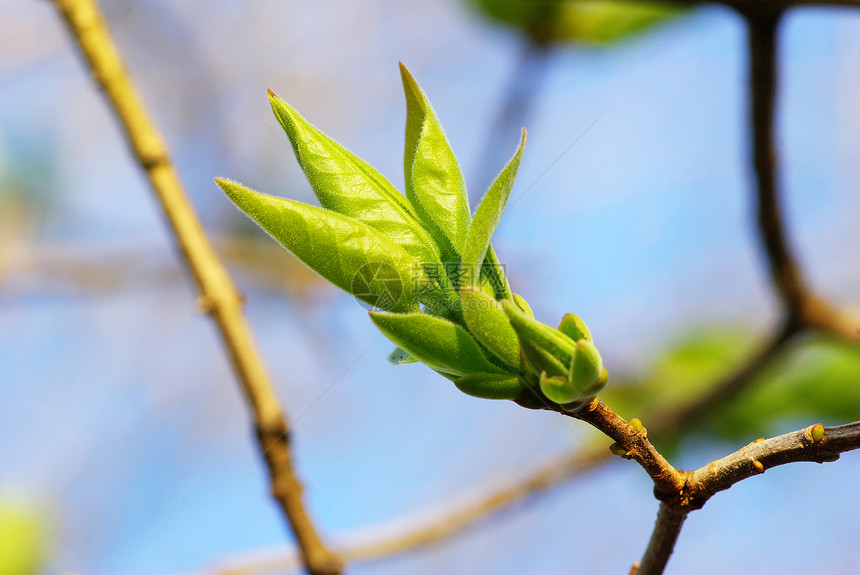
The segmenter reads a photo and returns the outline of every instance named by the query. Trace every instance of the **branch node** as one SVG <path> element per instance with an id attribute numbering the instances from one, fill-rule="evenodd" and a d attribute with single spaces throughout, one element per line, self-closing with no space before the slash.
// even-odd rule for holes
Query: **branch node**
<path id="1" fill-rule="evenodd" d="M 636 418 L 632 418 L 629 423 L 632 428 L 636 431 L 637 435 L 643 437 L 647 437 L 647 429 L 643 425 L 640 419 Z"/>
<path id="2" fill-rule="evenodd" d="M 609 446 L 609 449 L 612 454 L 622 457 L 626 459 L 632 459 L 632 456 L 629 451 L 624 449 L 619 443 L 615 442 Z"/>
<path id="3" fill-rule="evenodd" d="M 213 313 L 216 308 L 216 304 L 213 298 L 209 296 L 205 295 L 201 295 L 197 300 L 197 308 L 200 314 L 209 315 Z"/>
<path id="4" fill-rule="evenodd" d="M 816 444 L 821 442 L 825 438 L 826 434 L 824 427 L 821 423 L 818 423 L 813 425 L 806 428 L 803 434 L 805 439 L 809 442 Z"/>
<path id="5" fill-rule="evenodd" d="M 158 167 L 164 166 L 168 166 L 171 164 L 170 159 L 166 151 L 158 151 L 149 153 L 141 152 L 139 154 L 139 162 L 145 171 L 149 172 Z"/>
<path id="6" fill-rule="evenodd" d="M 710 476 L 715 477 L 718 475 L 718 467 L 716 461 L 713 461 L 707 465 L 707 470 Z"/>

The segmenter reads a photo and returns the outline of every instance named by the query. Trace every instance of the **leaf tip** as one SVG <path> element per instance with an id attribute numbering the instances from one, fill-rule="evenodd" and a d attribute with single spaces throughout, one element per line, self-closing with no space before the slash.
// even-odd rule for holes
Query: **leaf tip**
<path id="1" fill-rule="evenodd" d="M 409 70 L 406 66 L 402 61 L 398 61 L 399 68 L 402 78 L 404 82 L 410 81 L 411 83 L 415 83 L 414 78 Z"/>

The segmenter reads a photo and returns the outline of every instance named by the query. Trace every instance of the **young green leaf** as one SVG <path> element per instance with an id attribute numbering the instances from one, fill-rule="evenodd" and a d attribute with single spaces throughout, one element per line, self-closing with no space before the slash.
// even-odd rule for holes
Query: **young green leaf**
<path id="1" fill-rule="evenodd" d="M 506 373 L 502 369 L 492 364 L 484 355 L 478 344 L 467 331 L 458 325 L 443 319 L 421 313 L 395 314 L 370 311 L 370 316 L 377 328 L 391 341 L 410 355 L 435 370 L 456 376 L 461 376 L 472 372 L 491 373 Z"/>
<path id="2" fill-rule="evenodd" d="M 421 287 L 432 286 L 416 259 L 388 237 L 375 229 L 360 221 L 331 211 L 297 202 L 258 193 L 230 180 L 217 178 L 216 182 L 235 204 L 274 238 L 312 269 L 338 287 L 375 306 L 392 311 L 404 312 L 417 308 L 416 295 Z"/>
<path id="3" fill-rule="evenodd" d="M 419 217 L 441 245 L 448 245 L 458 254 L 462 253 L 471 218 L 464 180 L 458 163 L 429 101 L 402 62 L 400 66 L 407 106 L 406 139 L 404 162 L 406 181 L 406 195 Z"/>
<path id="4" fill-rule="evenodd" d="M 518 397 L 521 392 L 527 388 L 522 379 L 516 375 L 510 374 L 469 373 L 453 381 L 459 390 L 471 396 L 488 399 L 508 399 L 512 400 Z"/>
<path id="5" fill-rule="evenodd" d="M 593 339 L 584 321 L 575 314 L 571 313 L 567 313 L 563 317 L 557 329 L 575 341 L 585 340 L 593 343 Z"/>
<path id="6" fill-rule="evenodd" d="M 523 130 L 517 151 L 492 184 L 477 208 L 469 228 L 462 255 L 462 274 L 461 285 L 476 286 L 494 232 L 500 220 L 518 171 L 526 140 L 526 131 Z"/>
<path id="7" fill-rule="evenodd" d="M 460 291 L 462 302 L 463 315 L 466 325 L 473 336 L 485 347 L 514 370 L 519 371 L 521 363 L 519 341 L 501 305 L 496 300 L 477 288 L 469 287 L 462 287 Z"/>
<path id="8" fill-rule="evenodd" d="M 378 171 L 314 127 L 285 102 L 269 90 L 270 103 L 277 119 L 290 139 L 297 159 L 322 206 L 337 213 L 360 220 L 388 236 L 419 261 L 428 263 L 440 261 L 438 246 L 418 220 L 405 198 Z"/>

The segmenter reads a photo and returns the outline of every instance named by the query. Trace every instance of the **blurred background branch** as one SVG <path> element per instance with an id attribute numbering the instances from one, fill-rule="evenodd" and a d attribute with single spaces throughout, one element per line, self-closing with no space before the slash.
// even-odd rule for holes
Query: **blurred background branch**
<path id="1" fill-rule="evenodd" d="M 96 4 L 91 0 L 54 0 L 93 75 L 106 97 L 124 131 L 133 153 L 148 177 L 186 264 L 196 283 L 200 294 L 199 307 L 214 319 L 227 352 L 252 413 L 261 453 L 269 468 L 272 494 L 279 505 L 298 544 L 305 568 L 313 575 L 335 575 L 341 572 L 339 561 L 323 543 L 303 504 L 302 487 L 293 468 L 290 444 L 290 431 L 243 314 L 241 297 L 210 243 L 170 160 L 167 148 L 145 109 Z"/>

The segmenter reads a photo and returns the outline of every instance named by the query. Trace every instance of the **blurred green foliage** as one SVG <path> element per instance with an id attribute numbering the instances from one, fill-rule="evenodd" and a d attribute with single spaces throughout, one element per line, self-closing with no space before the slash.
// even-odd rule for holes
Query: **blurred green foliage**
<path id="1" fill-rule="evenodd" d="M 466 0 L 467 4 L 473 7 L 484 17 L 514 29 L 523 34 L 533 42 L 539 45 L 573 43 L 597 46 L 621 42 L 680 15 L 689 9 L 673 4 L 624 0 Z"/>
<path id="2" fill-rule="evenodd" d="M 742 391 L 724 403 L 714 406 L 714 412 L 700 420 L 687 430 L 679 430 L 684 440 L 744 442 L 785 432 L 790 428 L 821 422 L 828 426 L 860 419 L 860 348 L 824 336 L 808 336 L 790 344 L 779 357 L 755 376 Z M 655 362 L 644 377 L 637 383 L 610 385 L 600 398 L 626 417 L 640 417 L 648 425 L 648 415 L 676 408 L 702 393 L 738 368 L 754 352 L 755 340 L 746 329 L 710 328 L 690 333 L 671 345 Z M 661 450 L 677 447 L 678 436 L 664 436 L 657 439 Z"/>
<path id="3" fill-rule="evenodd" d="M 40 572 L 45 563 L 47 556 L 47 525 L 44 516 L 37 511 L 18 502 L 8 499 L 0 500 L 0 575 L 34 575 Z"/>

